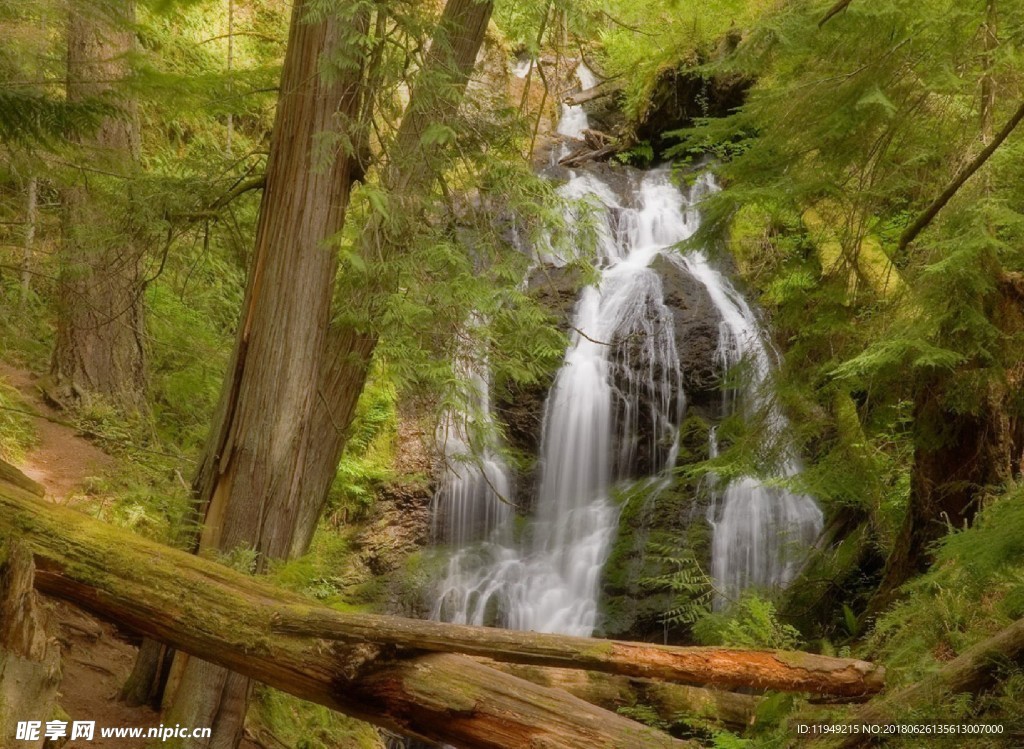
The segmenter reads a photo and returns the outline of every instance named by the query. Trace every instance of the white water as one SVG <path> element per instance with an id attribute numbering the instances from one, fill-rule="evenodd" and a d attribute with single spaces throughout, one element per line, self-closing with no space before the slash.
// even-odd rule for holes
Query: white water
<path id="1" fill-rule="evenodd" d="M 513 541 L 515 517 L 501 497 L 508 497 L 509 471 L 492 450 L 479 462 L 448 473 L 434 509 L 443 538 L 454 547 L 446 575 L 439 588 L 431 618 L 452 622 L 589 636 L 596 627 L 600 577 L 618 526 L 618 510 L 611 501 L 610 491 L 615 481 L 632 477 L 639 448 L 650 457 L 651 479 L 667 478 L 676 461 L 678 432 L 685 404 L 671 310 L 664 305 L 661 279 L 649 264 L 661 255 L 704 284 L 721 317 L 718 357 L 725 370 L 743 363 L 754 371 L 741 395 L 725 393 L 725 408 L 757 408 L 773 361 L 749 305 L 699 251 L 681 256 L 670 248 L 692 235 L 700 221 L 695 203 L 714 187 L 709 177 L 699 180 L 688 201 L 672 183 L 667 169 L 646 172 L 628 197 L 621 197 L 594 173 L 573 173 L 560 191 L 565 197 L 586 200 L 591 210 L 570 209 L 565 221 L 595 241 L 600 282 L 583 290 L 574 313 L 572 339 L 545 405 L 538 491 L 532 515 L 518 542 Z M 820 532 L 823 517 L 812 500 L 745 477 L 717 492 L 708 516 L 713 528 L 712 575 L 728 598 L 745 587 L 781 585 L 793 578 L 799 557 L 788 553 L 791 544 L 808 547 Z M 582 107 L 564 106 L 558 132 L 567 138 L 579 138 L 588 125 Z M 451 417 L 446 452 L 453 454 L 468 447 Z M 548 245 L 538 249 L 539 260 L 560 265 L 571 259 L 556 255 Z M 580 82 L 585 89 L 597 83 L 581 65 Z M 784 428 L 782 415 L 772 410 L 772 432 Z M 640 445 L 641 422 L 652 443 Z M 796 462 L 790 461 L 783 472 L 796 472 Z"/>
<path id="2" fill-rule="evenodd" d="M 823 515 L 812 498 L 767 484 L 753 477 L 742 477 L 721 488 L 715 487 L 707 518 L 713 529 L 711 572 L 717 591 L 716 606 L 720 607 L 748 588 L 766 589 L 783 587 L 793 580 L 804 558 L 806 549 L 814 544 L 823 527 Z M 742 387 L 723 391 L 723 414 L 766 412 L 767 442 L 781 438 L 787 425 L 784 416 L 776 406 L 766 400 L 765 386 L 773 365 L 773 355 L 753 311 L 725 276 L 711 266 L 701 252 L 692 252 L 680 258 L 685 268 L 704 285 L 721 317 L 717 358 L 723 373 L 742 366 Z M 779 477 L 794 476 L 799 470 L 798 460 L 791 457 L 783 461 Z M 713 458 L 718 454 L 716 432 L 712 429 L 709 448 Z M 709 176 L 702 181 L 704 190 L 716 189 Z"/>
<path id="3" fill-rule="evenodd" d="M 589 173 L 574 176 L 566 189 L 594 197 L 600 245 L 600 282 L 583 290 L 574 314 L 572 340 L 547 400 L 544 417 L 540 480 L 534 515 L 519 546 L 507 545 L 511 517 L 489 530 L 485 542 L 456 553 L 437 600 L 433 617 L 461 623 L 496 624 L 516 629 L 591 635 L 596 624 L 600 575 L 617 528 L 618 512 L 609 495 L 614 481 L 630 476 L 637 451 L 643 447 L 657 476 L 674 465 L 677 449 L 675 441 L 684 405 L 671 311 L 663 303 L 661 278 L 649 266 L 653 259 L 692 233 L 696 222 L 680 211 L 681 197 L 664 170 L 646 173 L 636 191 L 635 206 L 622 207 L 608 186 Z M 640 421 L 647 423 L 650 445 L 640 445 Z"/>
<path id="4" fill-rule="evenodd" d="M 509 544 L 511 517 L 488 529 L 485 542 L 456 551 L 438 596 L 432 617 L 460 623 L 495 624 L 516 629 L 591 635 L 596 624 L 600 576 L 617 528 L 618 512 L 609 495 L 614 481 L 631 476 L 636 453 L 643 447 L 656 475 L 673 468 L 677 451 L 676 438 L 685 405 L 671 311 L 663 303 L 661 279 L 649 266 L 653 259 L 691 234 L 696 227 L 693 216 L 681 213 L 682 199 L 665 170 L 646 173 L 628 201 L 621 201 L 609 185 L 590 173 L 573 173 L 561 193 L 571 200 L 586 200 L 591 210 L 570 209 L 565 218 L 571 229 L 585 222 L 596 246 L 599 283 L 584 289 L 575 309 L 571 342 L 545 405 L 538 491 L 533 515 L 519 544 Z M 582 108 L 565 106 L 558 133 L 576 139 L 588 125 Z M 580 81 L 584 89 L 597 83 L 581 65 Z M 546 262 L 564 263 L 568 258 L 554 257 L 547 248 L 538 252 Z M 651 444 L 640 445 L 640 422 L 645 423 Z"/>

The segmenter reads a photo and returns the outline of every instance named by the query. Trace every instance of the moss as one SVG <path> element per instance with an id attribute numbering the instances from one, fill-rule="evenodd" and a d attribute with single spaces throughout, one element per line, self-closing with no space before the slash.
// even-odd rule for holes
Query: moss
<path id="1" fill-rule="evenodd" d="M 16 390 L 5 383 L 0 382 L 0 458 L 11 461 L 20 461 L 36 442 L 36 435 L 30 414 L 30 409 Z"/>
<path id="2" fill-rule="evenodd" d="M 249 729 L 257 736 L 270 734 L 284 745 L 293 749 L 383 749 L 384 744 L 376 730 L 370 725 L 324 707 L 307 702 L 261 685 L 256 688 L 255 696 L 248 715 Z"/>

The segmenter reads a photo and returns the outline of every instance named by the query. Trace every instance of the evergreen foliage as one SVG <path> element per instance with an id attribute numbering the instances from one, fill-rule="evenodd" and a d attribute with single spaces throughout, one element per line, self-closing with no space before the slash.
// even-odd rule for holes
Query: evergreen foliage
<path id="1" fill-rule="evenodd" d="M 557 74 L 579 57 L 616 88 L 615 105 L 626 118 L 619 161 L 645 165 L 660 154 L 677 161 L 680 182 L 706 164 L 724 189 L 706 201 L 698 244 L 733 266 L 769 321 L 781 359 L 760 414 L 729 417 L 717 426 L 721 454 L 706 460 L 707 424 L 693 416 L 683 427 L 686 468 L 675 479 L 671 507 L 692 514 L 689 531 L 649 527 L 647 506 L 625 504 L 615 562 L 634 567 L 605 571 L 609 589 L 639 585 L 661 608 L 666 633 L 710 644 L 849 652 L 886 663 L 893 686 L 913 683 L 1024 614 L 1024 503 L 1019 484 L 1024 386 L 1024 130 L 1011 135 L 908 245 L 904 233 L 1017 109 L 1024 94 L 1024 5 L 1008 0 L 856 0 L 821 24 L 834 2 L 556 0 L 498 3 L 475 81 L 454 117 L 429 124 L 419 136 L 430 178 L 414 196 L 392 188 L 388 176 L 407 165 L 398 136 L 415 85 L 427 114 L 452 103 L 449 77 L 421 81 L 437 16 L 435 5 L 395 0 L 317 0 L 312 16 L 336 15 L 370 64 L 363 110 L 342 138 L 322 138 L 322 156 L 342 151 L 359 162 L 346 228 L 325 248 L 339 257 L 333 321 L 380 340 L 311 554 L 271 569 L 275 582 L 338 606 L 412 608 L 435 557 L 417 554 L 396 562 L 395 582 L 368 566 L 358 535 L 396 471 L 404 403 L 427 404 L 426 424 L 451 411 L 470 413 L 470 462 L 502 427 L 472 414 L 479 397 L 467 363 L 488 364 L 495 397 L 514 398 L 521 388 L 546 385 L 567 344 L 554 316 L 523 283 L 533 262 L 524 248 L 550 242 L 577 250 L 580 279 L 592 282 L 586 205 L 569 206 L 525 158 L 554 99 L 510 101 L 508 62 L 514 57 L 540 60 Z M 104 120 L 134 116 L 111 96 L 69 102 L 65 96 L 66 12 L 106 13 L 99 0 L 30 0 L 0 9 L 0 350 L 6 363 L 42 371 L 53 344 L 60 267 L 56 251 L 66 230 L 90 248 L 132 238 L 143 245 L 149 412 L 127 417 L 101 398 L 86 402 L 67 418 L 116 456 L 117 470 L 89 478 L 73 501 L 93 514 L 164 542 L 191 546 L 197 528 L 190 481 L 216 408 L 243 301 L 287 29 L 287 7 L 269 0 L 233 0 L 230 34 L 227 0 L 141 2 L 132 29 L 139 43 L 116 90 L 136 102 L 142 131 L 137 166 L 82 145 Z M 804 572 L 830 592 L 811 613 L 798 596 L 747 595 L 713 612 L 698 488 L 711 474 L 721 481 L 751 474 L 817 498 L 830 518 L 829 535 Z M 891 555 L 921 482 L 920 454 L 955 441 L 952 425 L 959 417 L 989 419 L 976 447 L 1001 467 L 973 496 L 974 525 L 947 528 L 929 571 L 912 579 L 893 606 L 866 613 L 866 597 L 882 570 L 866 570 L 843 601 L 827 586 L 851 583 L 850 565 Z M 261 689 L 253 725 L 293 747 L 378 746 L 377 736 L 360 723 Z M 994 689 L 977 696 L 954 695 L 912 716 L 918 720 L 1019 719 L 1024 673 L 1007 662 Z M 630 135 L 656 111 L 658 87 L 675 74 L 703 81 L 693 125 L 643 141 Z M 770 697 L 756 727 L 743 735 L 698 733 L 714 746 L 779 746 L 802 701 Z M 14 389 L 0 383 L 0 458 L 21 461 L 34 444 L 31 409 Z M 62 189 L 86 181 L 109 221 L 81 227 L 61 226 Z M 721 117 L 709 117 L 709 87 L 736 79 L 751 83 L 745 103 Z M 401 253 L 367 253 L 367 226 L 401 243 Z M 766 441 L 774 406 L 786 412 L 793 430 Z M 242 546 L 222 561 L 252 572 L 256 553 Z M 774 476 L 782 455 L 806 459 L 796 476 Z M 624 713 L 663 728 L 679 730 L 638 704 Z M 353 69 L 357 60 L 321 60 L 324 77 Z M 567 208 L 579 213 L 576 233 L 565 230 Z M 428 494 L 429 476 L 411 477 Z"/>

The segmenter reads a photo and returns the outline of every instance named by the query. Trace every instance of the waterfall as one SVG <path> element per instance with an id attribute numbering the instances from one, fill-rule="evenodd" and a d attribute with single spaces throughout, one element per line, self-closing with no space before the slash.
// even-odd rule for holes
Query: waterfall
<path id="1" fill-rule="evenodd" d="M 806 549 L 814 544 L 823 527 L 823 514 L 812 498 L 767 484 L 753 477 L 741 477 L 722 487 L 715 486 L 707 517 L 712 529 L 711 575 L 717 587 L 716 606 L 720 607 L 748 588 L 766 589 L 783 587 L 793 580 L 803 560 Z M 758 411 L 766 411 L 766 442 L 782 437 L 787 425 L 784 416 L 775 404 L 766 401 L 765 388 L 775 358 L 755 315 L 746 301 L 723 274 L 711 267 L 705 255 L 696 250 L 678 258 L 688 272 L 703 284 L 720 316 L 717 358 L 721 370 L 726 373 L 742 365 L 744 377 L 741 388 L 723 391 L 723 417 L 738 411 L 751 415 Z M 784 460 L 780 468 L 781 477 L 793 476 L 800 471 L 799 462 L 792 455 Z M 715 189 L 712 178 L 705 174 L 698 183 L 698 191 L 706 192 Z M 712 458 L 718 455 L 716 431 L 711 430 L 709 450 Z"/>
<path id="2" fill-rule="evenodd" d="M 489 375 L 486 363 L 460 362 L 461 375 L 470 385 L 468 412 L 449 410 L 438 427 L 437 440 L 443 447 L 445 466 L 440 488 L 435 497 L 432 514 L 434 542 L 449 543 L 454 551 L 448 561 L 443 592 L 439 600 L 454 614 L 445 617 L 438 607 L 433 618 L 465 623 L 484 624 L 485 609 L 474 611 L 474 604 L 482 601 L 485 607 L 491 597 L 486 590 L 481 594 L 476 585 L 488 581 L 478 580 L 482 554 L 502 554 L 512 542 L 511 472 L 501 456 L 501 445 L 495 443 Z M 473 449 L 474 438 L 483 439 L 483 445 Z"/>
<path id="3" fill-rule="evenodd" d="M 539 461 L 539 481 L 531 515 L 516 532 L 516 518 L 505 499 L 512 481 L 498 449 L 485 450 L 481 460 L 453 470 L 450 459 L 469 444 L 455 413 L 444 420 L 449 467 L 435 505 L 438 533 L 453 549 L 437 593 L 431 617 L 443 621 L 590 636 L 597 625 L 600 578 L 617 530 L 619 510 L 611 496 L 616 481 L 643 479 L 667 484 L 679 453 L 678 436 L 686 404 L 672 310 L 665 304 L 661 277 L 650 265 L 659 256 L 704 285 L 721 320 L 717 355 L 720 371 L 749 366 L 753 372 L 742 393 L 723 392 L 723 411 L 765 407 L 763 390 L 773 364 L 772 354 L 749 304 L 699 250 L 681 254 L 674 247 L 694 234 L 699 224 L 698 202 L 715 186 L 709 175 L 699 178 L 687 197 L 674 185 L 667 167 L 644 172 L 623 170 L 631 184 L 617 190 L 594 172 L 572 172 L 559 191 L 571 204 L 565 216 L 568 231 L 578 245 L 594 245 L 598 282 L 582 290 L 573 312 L 568 349 L 545 403 Z M 713 527 L 712 576 L 728 598 L 746 587 L 783 585 L 794 576 L 800 556 L 787 553 L 791 543 L 807 548 L 821 531 L 822 515 L 812 499 L 744 477 L 716 490 L 708 518 Z M 567 140 L 580 137 L 588 122 L 583 108 L 564 105 L 558 132 Z M 554 251 L 549 241 L 536 248 L 536 262 L 560 266 L 574 259 Z M 475 373 L 481 414 L 490 407 L 486 373 Z M 770 439 L 786 427 L 780 411 L 770 407 Z M 581 65 L 580 82 L 585 89 L 596 83 Z M 792 459 L 783 468 L 783 474 L 795 473 L 800 466 Z"/>
<path id="4" fill-rule="evenodd" d="M 618 525 L 618 509 L 610 498 L 613 483 L 632 477 L 638 450 L 650 456 L 650 476 L 661 476 L 673 467 L 678 450 L 677 437 L 685 404 L 672 313 L 664 303 L 661 279 L 649 266 L 653 260 L 696 230 L 695 213 L 681 210 L 683 199 L 664 169 L 645 173 L 624 205 L 609 186 L 592 174 L 574 174 L 562 193 L 590 197 L 597 231 L 599 282 L 583 290 L 573 313 L 571 342 L 546 402 L 542 430 L 539 485 L 534 514 L 518 544 L 509 544 L 511 517 L 500 527 L 491 529 L 487 541 L 455 553 L 432 614 L 437 618 L 461 623 L 496 624 L 517 629 L 590 635 L 596 625 L 600 576 Z M 451 498 L 462 488 L 445 486 L 444 494 Z"/>

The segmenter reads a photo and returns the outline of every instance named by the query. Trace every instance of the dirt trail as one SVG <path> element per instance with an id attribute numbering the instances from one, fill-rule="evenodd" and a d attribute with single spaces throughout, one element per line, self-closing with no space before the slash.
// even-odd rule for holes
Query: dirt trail
<path id="1" fill-rule="evenodd" d="M 0 363 L 0 377 L 17 390 L 36 414 L 32 419 L 37 438 L 37 445 L 19 467 L 28 476 L 46 487 L 48 499 L 64 504 L 87 478 L 97 476 L 114 467 L 115 459 L 78 434 L 72 427 L 65 425 L 63 416 L 43 400 L 36 383 L 39 378 L 29 372 Z"/>
<path id="2" fill-rule="evenodd" d="M 118 701 L 119 690 L 130 672 L 137 650 L 133 640 L 113 627 L 64 602 L 54 601 L 53 605 L 60 629 L 58 636 L 61 642 L 63 675 L 60 691 L 60 704 L 71 720 L 96 721 L 96 730 L 93 741 L 77 740 L 65 744 L 65 749 L 141 749 L 147 745 L 146 740 L 126 738 L 101 738 L 99 727 L 156 727 L 161 725 L 160 714 L 148 707 L 130 708 Z M 44 486 L 49 500 L 63 504 L 68 502 L 89 478 L 116 469 L 117 461 L 68 425 L 62 415 L 44 401 L 37 385 L 38 377 L 27 371 L 0 362 L 0 377 L 20 392 L 27 404 L 37 415 L 32 418 L 38 442 L 18 467 L 29 476 Z M 255 745 L 245 741 L 242 749 L 254 749 Z"/>

